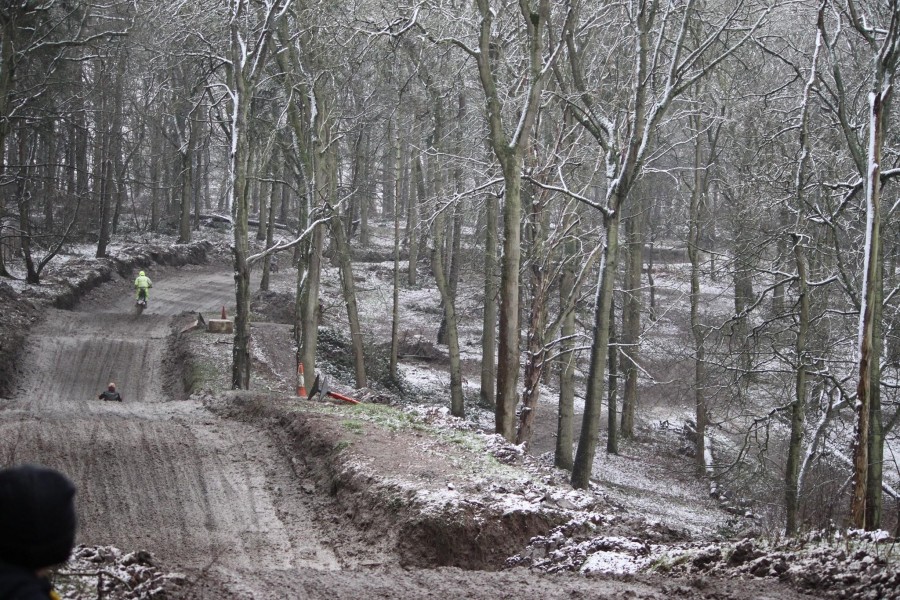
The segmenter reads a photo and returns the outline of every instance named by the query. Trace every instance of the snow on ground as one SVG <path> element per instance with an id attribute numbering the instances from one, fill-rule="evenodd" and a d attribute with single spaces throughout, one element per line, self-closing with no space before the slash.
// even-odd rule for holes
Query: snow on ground
<path id="1" fill-rule="evenodd" d="M 709 498 L 708 485 L 692 476 L 689 463 L 679 465 L 670 458 L 663 459 L 639 454 L 648 450 L 645 444 L 631 446 L 626 444 L 617 456 L 601 452 L 595 463 L 595 475 L 599 485 L 609 497 L 650 522 L 657 522 L 671 528 L 685 530 L 691 537 L 700 538 L 716 537 L 718 532 L 734 520 L 733 516 L 721 510 L 717 503 Z"/>

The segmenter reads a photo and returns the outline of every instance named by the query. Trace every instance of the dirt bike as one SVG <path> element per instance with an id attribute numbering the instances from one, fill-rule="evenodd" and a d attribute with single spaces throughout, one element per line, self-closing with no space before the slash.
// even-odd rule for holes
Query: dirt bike
<path id="1" fill-rule="evenodd" d="M 138 297 L 136 301 L 135 308 L 136 314 L 140 315 L 147 306 L 147 290 L 142 288 L 138 292 Z"/>

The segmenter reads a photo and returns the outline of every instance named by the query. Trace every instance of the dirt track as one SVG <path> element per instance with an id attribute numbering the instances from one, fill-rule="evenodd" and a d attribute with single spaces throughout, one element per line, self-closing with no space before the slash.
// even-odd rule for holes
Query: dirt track
<path id="1" fill-rule="evenodd" d="M 26 369 L 13 399 L 0 412 L 0 458 L 2 464 L 39 461 L 68 473 L 78 485 L 79 543 L 149 550 L 169 568 L 185 571 L 195 584 L 190 595 L 202 598 L 295 598 L 372 597 L 395 598 L 506 598 L 633 597 L 638 598 L 697 597 L 710 591 L 661 585 L 659 581 L 623 581 L 544 576 L 517 571 L 501 573 L 464 572 L 456 569 L 406 570 L 390 565 L 388 557 L 371 555 L 372 550 L 357 544 L 341 522 L 319 512 L 328 500 L 305 491 L 293 467 L 262 428 L 217 417 L 194 401 L 175 400 L 166 390 L 163 364 L 174 315 L 189 311 L 213 312 L 233 302 L 233 281 L 229 271 L 206 266 L 150 271 L 155 282 L 150 305 L 143 315 L 133 315 L 132 298 L 125 282 L 105 286 L 71 311 L 51 310 L 31 335 L 24 362 Z M 799 598 L 781 587 L 721 583 L 713 585 L 720 598 Z M 125 403 L 103 403 L 95 398 L 109 381 L 117 382 Z"/>
<path id="2" fill-rule="evenodd" d="M 206 267 L 157 272 L 150 306 L 140 317 L 133 313 L 131 296 L 125 292 L 113 298 L 96 297 L 75 311 L 52 310 L 32 335 L 24 362 L 28 366 L 11 409 L 3 413 L 0 428 L 4 462 L 42 462 L 67 472 L 77 483 L 80 530 L 77 542 L 146 549 L 171 564 L 187 570 L 210 568 L 240 571 L 304 567 L 322 569 L 338 568 L 338 558 L 322 544 L 289 466 L 261 431 L 214 417 L 195 402 L 175 401 L 164 392 L 162 367 L 172 316 L 187 311 L 210 311 L 233 302 L 233 281 L 229 275 Z M 95 398 L 110 380 L 116 382 L 125 400 L 122 404 L 101 402 Z"/>

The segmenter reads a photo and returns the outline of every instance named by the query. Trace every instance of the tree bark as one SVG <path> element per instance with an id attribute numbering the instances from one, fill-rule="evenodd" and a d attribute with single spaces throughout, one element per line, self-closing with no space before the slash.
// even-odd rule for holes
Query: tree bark
<path id="1" fill-rule="evenodd" d="M 547 313 L 546 298 L 547 291 L 546 274 L 546 246 L 545 199 L 542 193 L 529 194 L 531 201 L 531 209 L 529 213 L 530 263 L 529 268 L 531 299 L 526 345 L 526 356 L 523 380 L 522 406 L 516 438 L 516 445 L 530 444 L 540 395 L 540 385 L 546 357 L 545 342 Z"/>
<path id="2" fill-rule="evenodd" d="M 515 413 L 520 352 L 519 347 L 519 270 L 521 262 L 521 181 L 525 147 L 529 146 L 531 133 L 539 107 L 545 76 L 543 56 L 543 29 L 549 18 L 549 0 L 539 0 L 537 10 L 532 10 L 529 2 L 521 2 L 522 21 L 526 31 L 529 57 L 529 92 L 523 104 L 515 138 L 508 138 L 503 125 L 503 108 L 490 58 L 494 53 L 492 37 L 495 12 L 487 0 L 476 0 L 481 19 L 478 42 L 479 52 L 474 55 L 486 101 L 491 145 L 500 163 L 505 184 L 504 201 L 503 249 L 501 260 L 501 270 L 497 376 L 496 380 L 497 398 L 495 413 L 495 431 L 511 442 L 515 436 Z"/>
<path id="3" fill-rule="evenodd" d="M 106 95 L 102 95 L 100 101 L 101 107 L 97 125 L 96 134 L 99 139 L 95 146 L 94 177 L 94 195 L 96 199 L 96 206 L 99 213 L 99 232 L 96 255 L 97 258 L 105 257 L 110 235 L 111 194 L 109 190 L 111 173 L 110 164 L 110 150 L 111 126 L 108 121 L 109 100 Z M 107 83 L 104 66 L 101 60 L 97 60 L 96 67 L 99 71 L 98 77 Z"/>
<path id="4" fill-rule="evenodd" d="M 247 131 L 250 96 L 252 88 L 243 71 L 235 71 L 233 86 L 234 101 L 231 138 L 230 174 L 232 183 L 231 201 L 234 244 L 233 250 L 236 305 L 232 359 L 232 389 L 249 389 L 251 364 L 250 343 L 250 274 L 247 258 L 249 254 L 248 194 L 249 144 Z"/>
<path id="5" fill-rule="evenodd" d="M 556 446 L 554 456 L 554 465 L 562 469 L 571 470 L 573 466 L 574 385 L 575 355 L 576 314 L 573 307 L 564 313 L 561 328 L 562 340 L 560 350 L 561 366 Z M 575 240 L 570 237 L 564 244 L 564 263 L 560 286 L 560 307 L 565 306 L 575 287 L 575 261 L 577 246 Z"/>
<path id="6" fill-rule="evenodd" d="M 191 209 L 194 203 L 192 198 L 194 190 L 194 164 L 198 134 L 198 125 L 194 123 L 192 117 L 188 115 L 184 124 L 187 129 L 187 148 L 179 153 L 181 165 L 181 193 L 178 244 L 189 244 L 192 238 L 191 221 Z"/>
<path id="7" fill-rule="evenodd" d="M 394 193 L 401 189 L 402 160 L 400 150 L 400 129 L 398 126 L 396 134 L 390 137 L 391 150 L 388 154 L 392 160 L 385 164 L 385 197 L 391 189 L 390 215 L 393 219 L 394 230 L 393 251 L 392 308 L 391 345 L 389 367 L 389 378 L 395 383 L 399 382 L 398 371 L 399 343 L 400 303 L 399 299 L 400 283 L 400 208 L 397 201 L 398 194 Z M 388 207 L 386 199 L 385 210 Z"/>
<path id="8" fill-rule="evenodd" d="M 615 316 L 615 304 L 613 299 L 610 303 L 609 325 L 610 331 L 609 335 L 608 372 L 608 421 L 607 444 L 606 451 L 610 454 L 619 454 L 619 435 L 617 419 L 618 393 L 618 352 Z"/>
<path id="9" fill-rule="evenodd" d="M 870 137 L 868 155 L 869 170 L 866 180 L 866 195 L 867 217 L 864 278 L 862 287 L 859 329 L 859 375 L 856 406 L 857 422 L 854 450 L 854 476 L 850 510 L 850 522 L 852 526 L 861 529 L 869 529 L 871 525 L 866 518 L 869 511 L 867 506 L 869 479 L 870 418 L 872 410 L 873 392 L 872 374 L 880 359 L 878 352 L 880 345 L 875 338 L 874 320 L 881 282 L 878 264 L 881 259 L 879 252 L 881 246 L 880 167 L 884 130 L 886 123 L 891 87 L 884 85 L 884 72 L 877 76 L 870 95 Z"/>
<path id="10" fill-rule="evenodd" d="M 406 234 L 409 250 L 407 281 L 409 286 L 417 286 L 417 268 L 419 249 L 418 235 L 419 223 L 419 203 L 425 199 L 425 189 L 423 167 L 417 151 L 412 159 L 410 189 L 410 198 L 407 209 L 407 223 Z"/>
<path id="11" fill-rule="evenodd" d="M 364 350 L 364 342 L 360 325 L 352 267 L 349 243 L 342 222 L 339 218 L 334 217 L 329 222 L 340 272 L 342 293 L 347 312 L 351 339 L 351 349 L 354 360 L 354 370 L 357 389 L 365 388 L 367 384 Z"/>
<path id="12" fill-rule="evenodd" d="M 275 215 L 277 214 L 277 203 L 280 195 L 276 181 L 270 182 L 269 202 L 267 214 L 266 237 L 266 249 L 271 248 L 274 244 Z M 273 255 L 267 255 L 264 260 L 259 289 L 264 291 L 268 291 L 270 286 L 270 277 Z"/>
<path id="13" fill-rule="evenodd" d="M 639 197 L 636 201 L 632 215 L 626 221 L 627 250 L 626 255 L 627 263 L 622 304 L 622 371 L 624 383 L 621 423 L 621 436 L 631 439 L 634 435 L 634 420 L 638 397 L 638 362 L 641 326 L 642 290 L 642 274 L 645 219 L 643 205 Z"/>
<path id="14" fill-rule="evenodd" d="M 445 223 L 443 210 L 439 210 L 434 219 L 433 232 L 432 267 L 443 304 L 444 316 L 447 322 L 447 331 L 450 378 L 451 406 L 451 415 L 461 418 L 465 416 L 462 388 L 460 353 L 456 320 L 455 303 L 450 293 L 450 286 L 444 270 L 442 251 L 444 242 Z"/>
<path id="15" fill-rule="evenodd" d="M 370 244 L 370 232 L 369 219 L 370 205 L 374 191 L 373 187 L 371 149 L 371 131 L 369 127 L 366 127 L 364 135 L 364 143 L 361 166 L 363 177 L 362 177 L 360 193 L 358 194 L 359 202 L 359 243 L 361 248 L 368 248 Z"/>
<path id="16" fill-rule="evenodd" d="M 807 262 L 800 236 L 794 236 L 794 254 L 797 271 L 799 312 L 798 317 L 798 331 L 795 342 L 796 367 L 795 380 L 795 396 L 791 404 L 790 437 L 786 467 L 785 484 L 786 534 L 794 535 L 798 529 L 799 501 L 798 491 L 799 485 L 799 472 L 803 439 L 807 390 L 807 369 L 806 346 L 808 337 L 810 304 L 807 277 Z"/>
<path id="17" fill-rule="evenodd" d="M 588 489 L 599 435 L 599 426 L 602 409 L 601 403 L 605 385 L 605 373 L 609 350 L 610 318 L 613 291 L 617 267 L 619 215 L 619 198 L 614 196 L 609 200 L 610 212 L 605 218 L 604 229 L 607 235 L 604 246 L 600 269 L 600 277 L 595 301 L 594 322 L 591 333 L 593 341 L 591 347 L 585 406 L 580 435 L 572 472 L 571 481 L 574 488 Z"/>
<path id="18" fill-rule="evenodd" d="M 866 529 L 877 530 L 882 527 L 883 505 L 884 433 L 882 417 L 881 398 L 881 357 L 883 353 L 883 321 L 882 317 L 883 307 L 883 259 L 879 259 L 877 278 L 881 281 L 873 301 L 873 354 L 880 358 L 871 364 L 871 386 L 869 452 L 869 462 L 866 495 Z"/>
<path id="19" fill-rule="evenodd" d="M 230 117 L 229 173 L 234 241 L 233 249 L 236 304 L 232 358 L 232 389 L 249 389 L 251 368 L 250 335 L 250 270 L 247 260 L 249 253 L 249 227 L 248 223 L 249 203 L 249 173 L 250 151 L 249 113 L 254 93 L 260 78 L 280 8 L 277 1 L 260 7 L 260 19 L 258 34 L 254 39 L 255 45 L 251 47 L 247 44 L 246 31 L 241 31 L 245 21 L 241 16 L 244 11 L 249 9 L 244 0 L 239 0 L 232 5 L 233 14 L 230 25 L 229 63 L 226 67 L 230 101 L 229 105 Z"/>
<path id="20" fill-rule="evenodd" d="M 701 242 L 702 230 L 701 201 L 704 190 L 704 179 L 701 175 L 701 151 L 699 134 L 700 128 L 699 117 L 691 117 L 695 121 L 693 129 L 695 136 L 695 159 L 694 180 L 691 193 L 688 240 L 688 254 L 691 266 L 690 322 L 695 354 L 694 365 L 695 376 L 694 395 L 696 434 L 695 445 L 695 470 L 698 477 L 706 474 L 706 434 L 707 414 L 706 391 L 705 335 L 700 316 L 700 276 Z"/>
<path id="21" fill-rule="evenodd" d="M 497 321 L 497 296 L 498 288 L 496 278 L 497 252 L 498 236 L 498 200 L 494 194 L 488 194 L 485 199 L 485 210 L 486 214 L 484 258 L 484 308 L 482 328 L 482 358 L 480 380 L 480 405 L 494 407 L 496 402 L 495 389 L 495 380 Z"/>

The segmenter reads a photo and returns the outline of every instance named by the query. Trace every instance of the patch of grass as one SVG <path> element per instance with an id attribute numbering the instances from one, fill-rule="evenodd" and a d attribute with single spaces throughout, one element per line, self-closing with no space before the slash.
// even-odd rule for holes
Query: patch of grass
<path id="1" fill-rule="evenodd" d="M 455 430 L 444 433 L 446 439 L 451 443 L 459 446 L 468 452 L 479 453 L 485 453 L 486 447 L 482 439 L 468 432 Z"/>
<path id="2" fill-rule="evenodd" d="M 361 435 L 364 431 L 363 425 L 360 421 L 354 420 L 346 420 L 342 423 L 344 428 L 354 433 Z"/>
<path id="3" fill-rule="evenodd" d="M 184 387 L 189 396 L 203 389 L 217 389 L 217 381 L 221 378 L 221 374 L 214 364 L 204 361 L 199 361 L 194 356 L 194 360 L 185 366 L 183 378 Z"/>
<path id="4" fill-rule="evenodd" d="M 426 426 L 412 415 L 404 412 L 392 407 L 379 404 L 366 403 L 362 403 L 353 407 L 354 412 L 357 417 L 392 431 L 397 431 L 407 429 L 424 430 Z"/>
<path id="5" fill-rule="evenodd" d="M 466 455 L 462 458 L 451 456 L 446 457 L 455 465 L 486 476 L 513 477 L 520 475 L 513 468 L 498 461 L 488 450 L 484 438 L 475 432 L 463 429 L 455 429 L 433 426 L 421 420 L 417 415 L 399 410 L 389 406 L 374 404 L 361 404 L 353 407 L 358 417 L 388 430 L 397 432 L 409 431 L 418 433 L 457 447 Z"/>
<path id="6" fill-rule="evenodd" d="M 290 410 L 339 417 L 344 430 L 363 435 L 366 426 L 377 427 L 385 431 L 400 434 L 416 434 L 435 441 L 434 447 L 445 450 L 447 460 L 455 467 L 473 476 L 494 480 L 523 478 L 523 474 L 517 467 L 504 464 L 495 458 L 488 450 L 486 440 L 475 431 L 437 426 L 425 422 L 416 414 L 383 404 L 363 403 L 356 405 L 336 404 L 328 402 L 314 402 L 299 401 L 292 404 Z M 338 452 L 351 444 L 345 440 L 334 452 Z"/>
<path id="7" fill-rule="evenodd" d="M 685 564 L 691 560 L 691 556 L 685 552 L 684 554 L 674 555 L 664 555 L 651 562 L 646 569 L 650 572 L 667 573 L 676 567 Z"/>
<path id="8" fill-rule="evenodd" d="M 334 449 L 334 453 L 337 454 L 348 448 L 352 445 L 352 442 L 348 440 L 342 440 L 336 444 Z"/>

